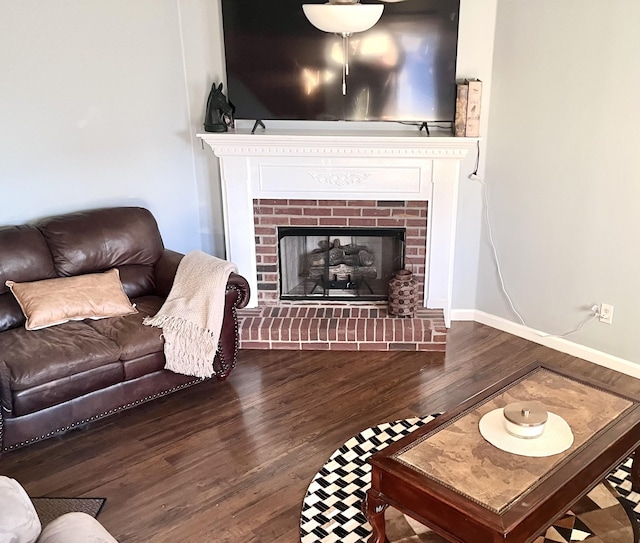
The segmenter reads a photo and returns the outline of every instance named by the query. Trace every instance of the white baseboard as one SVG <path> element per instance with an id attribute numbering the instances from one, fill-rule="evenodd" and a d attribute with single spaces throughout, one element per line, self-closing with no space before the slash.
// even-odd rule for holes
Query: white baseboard
<path id="1" fill-rule="evenodd" d="M 546 335 L 542 332 L 485 312 L 477 310 L 454 309 L 451 313 L 451 321 L 474 321 L 500 330 L 533 342 L 576 357 L 581 358 L 599 365 L 631 376 L 640 379 L 640 365 L 635 363 L 562 338 Z"/>

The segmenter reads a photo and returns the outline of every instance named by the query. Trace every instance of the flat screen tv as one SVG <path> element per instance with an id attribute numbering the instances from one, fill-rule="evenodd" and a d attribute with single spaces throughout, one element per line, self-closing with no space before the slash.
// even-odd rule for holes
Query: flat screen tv
<path id="1" fill-rule="evenodd" d="M 317 30 L 306 18 L 302 9 L 302 3 L 318 3 L 317 0 L 222 0 L 223 27 L 227 78 L 227 96 L 236 108 L 235 118 L 251 120 L 318 120 L 428 122 L 453 122 L 456 89 L 455 80 L 459 7 L 459 0 L 407 0 L 384 3 L 384 11 L 378 23 L 366 32 L 353 34 L 349 40 L 350 73 L 347 78 L 347 93 L 343 96 L 342 81 L 342 37 Z"/>

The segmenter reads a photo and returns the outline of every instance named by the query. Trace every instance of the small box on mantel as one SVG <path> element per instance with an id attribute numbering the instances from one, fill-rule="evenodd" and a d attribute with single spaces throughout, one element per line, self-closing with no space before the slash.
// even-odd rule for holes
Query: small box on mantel
<path id="1" fill-rule="evenodd" d="M 456 96 L 456 104 L 454 124 L 454 135 L 461 137 L 479 137 L 482 88 L 482 82 L 477 79 L 465 79 L 462 83 L 457 83 Z"/>
<path id="2" fill-rule="evenodd" d="M 461 137 L 465 137 L 466 125 L 466 117 L 468 101 L 468 85 L 463 82 L 456 85 L 456 99 L 454 125 L 454 136 Z"/>

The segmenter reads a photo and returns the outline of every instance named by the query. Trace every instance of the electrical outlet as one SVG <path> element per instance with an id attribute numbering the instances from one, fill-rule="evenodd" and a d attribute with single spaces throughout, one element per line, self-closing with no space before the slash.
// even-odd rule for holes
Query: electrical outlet
<path id="1" fill-rule="evenodd" d="M 599 318 L 600 322 L 608 324 L 612 324 L 612 321 L 614 306 L 609 304 L 601 303 L 599 313 Z"/>

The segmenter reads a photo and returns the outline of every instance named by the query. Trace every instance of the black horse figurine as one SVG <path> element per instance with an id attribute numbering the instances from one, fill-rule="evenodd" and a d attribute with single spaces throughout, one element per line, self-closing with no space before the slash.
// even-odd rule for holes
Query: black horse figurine
<path id="1" fill-rule="evenodd" d="M 235 111 L 235 107 L 230 103 L 222 92 L 223 86 L 221 82 L 217 88 L 214 82 L 208 98 L 204 124 L 205 131 L 210 132 L 223 132 L 228 131 L 229 126 L 233 124 L 233 115 Z"/>

